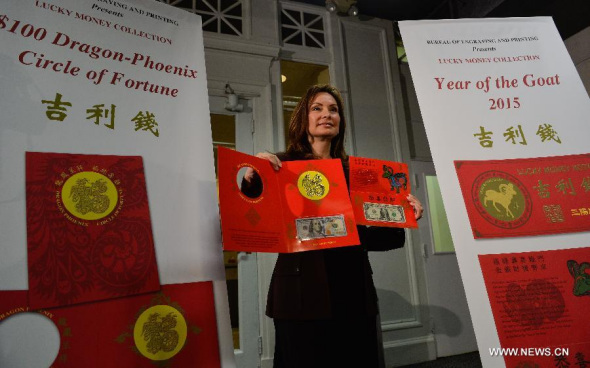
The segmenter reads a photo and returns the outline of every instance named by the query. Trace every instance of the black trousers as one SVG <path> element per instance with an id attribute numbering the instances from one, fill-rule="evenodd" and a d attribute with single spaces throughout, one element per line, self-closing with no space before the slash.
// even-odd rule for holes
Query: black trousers
<path id="1" fill-rule="evenodd" d="M 379 349 L 375 316 L 361 316 L 352 318 L 339 318 L 327 320 L 315 320 L 303 321 L 274 319 L 276 338 L 274 361 L 274 368 L 379 368 Z"/>

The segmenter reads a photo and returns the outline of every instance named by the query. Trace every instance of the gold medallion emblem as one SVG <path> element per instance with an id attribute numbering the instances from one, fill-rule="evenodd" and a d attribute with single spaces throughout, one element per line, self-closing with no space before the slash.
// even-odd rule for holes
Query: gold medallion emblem
<path id="1" fill-rule="evenodd" d="M 147 309 L 140 315 L 135 324 L 133 334 L 136 347 L 142 355 L 149 359 L 158 361 L 170 359 L 180 351 L 184 345 L 187 337 L 187 325 L 184 317 L 178 310 L 168 305 L 157 305 Z"/>
<path id="2" fill-rule="evenodd" d="M 532 212 L 532 200 L 529 193 L 521 182 L 514 177 L 506 173 L 498 171 L 489 171 L 479 175 L 475 180 L 472 189 L 472 195 L 476 209 L 484 219 L 496 226 L 509 229 L 519 227 L 526 223 L 530 217 Z"/>
<path id="3" fill-rule="evenodd" d="M 109 215 L 116 207 L 118 200 L 118 195 L 116 186 L 109 178 L 97 172 L 91 171 L 83 171 L 73 175 L 66 180 L 61 190 L 61 197 L 65 207 L 71 215 L 83 220 L 99 220 Z"/>
<path id="4" fill-rule="evenodd" d="M 328 194 L 329 190 L 329 183 L 326 177 L 322 173 L 315 171 L 306 171 L 300 175 L 297 184 L 300 193 L 306 198 L 313 200 L 321 200 Z"/>

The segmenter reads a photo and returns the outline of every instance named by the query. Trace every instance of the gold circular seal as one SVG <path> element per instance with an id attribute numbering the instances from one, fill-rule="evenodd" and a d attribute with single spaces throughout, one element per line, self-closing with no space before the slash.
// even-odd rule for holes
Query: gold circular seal
<path id="1" fill-rule="evenodd" d="M 61 198 L 66 209 L 75 217 L 85 220 L 99 220 L 109 215 L 117 205 L 118 197 L 117 189 L 113 182 L 107 177 L 99 173 L 92 171 L 85 171 L 74 174 L 66 180 L 61 190 Z"/>
<path id="2" fill-rule="evenodd" d="M 490 171 L 480 174 L 473 183 L 472 192 L 473 199 L 476 209 L 482 217 L 492 224 L 499 227 L 509 229 L 516 228 L 521 226 L 528 221 L 532 213 L 532 200 L 529 193 L 523 184 L 519 180 L 505 172 L 495 171 Z"/>
<path id="3" fill-rule="evenodd" d="M 329 190 L 329 182 L 327 178 L 321 173 L 317 171 L 306 171 L 299 176 L 297 184 L 300 193 L 306 198 L 313 200 L 321 200 L 328 194 Z"/>
<path id="4" fill-rule="evenodd" d="M 180 351 L 184 345 L 187 337 L 187 324 L 182 314 L 176 309 L 168 305 L 157 305 L 147 309 L 140 315 L 135 324 L 134 329 L 134 339 L 136 347 L 142 355 L 149 359 L 158 361 L 170 359 Z"/>
<path id="5" fill-rule="evenodd" d="M 479 192 L 479 199 L 487 213 L 491 216 L 499 220 L 506 221 L 512 221 L 520 218 L 526 208 L 525 202 L 525 198 L 521 190 L 513 183 L 507 179 L 502 177 L 493 177 L 486 180 L 481 184 Z"/>

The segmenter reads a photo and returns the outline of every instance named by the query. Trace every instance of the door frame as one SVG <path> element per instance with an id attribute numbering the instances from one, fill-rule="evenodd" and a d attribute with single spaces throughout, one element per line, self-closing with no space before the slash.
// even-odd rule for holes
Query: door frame
<path id="1" fill-rule="evenodd" d="M 431 327 L 435 340 L 437 357 L 451 356 L 478 350 L 475 336 L 455 252 L 435 252 L 430 203 L 427 187 L 426 176 L 437 176 L 433 162 L 412 160 L 411 166 L 415 184 L 415 195 L 423 200 L 424 213 L 419 227 L 426 278 L 428 301 L 430 309 Z"/>
<path id="2" fill-rule="evenodd" d="M 237 368 L 248 368 L 260 366 L 260 358 L 259 337 L 260 333 L 259 312 L 259 299 L 258 266 L 257 253 L 239 252 L 237 262 L 238 284 L 238 311 L 240 348 L 233 351 Z M 236 150 L 250 155 L 254 154 L 253 133 L 253 115 L 250 100 L 239 100 L 244 106 L 243 111 L 237 112 L 229 111 L 224 108 L 226 101 L 225 96 L 209 96 L 210 113 L 220 115 L 230 115 L 235 117 L 236 135 Z M 225 292 L 221 291 L 219 297 L 224 298 L 227 305 L 227 288 Z M 233 346 L 233 337 L 228 341 L 222 341 L 225 345 Z M 229 316 L 229 304 L 225 312 L 224 316 Z"/>

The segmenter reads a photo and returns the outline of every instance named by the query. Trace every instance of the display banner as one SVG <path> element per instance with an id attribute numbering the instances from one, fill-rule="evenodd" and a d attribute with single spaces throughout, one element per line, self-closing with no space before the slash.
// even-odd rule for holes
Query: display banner
<path id="1" fill-rule="evenodd" d="M 499 350 L 506 341 L 499 338 L 501 327 L 495 323 L 478 256 L 482 255 L 531 252 L 587 247 L 590 236 L 587 225 L 587 187 L 582 184 L 589 175 L 587 170 L 573 170 L 589 164 L 584 158 L 574 160 L 566 156 L 588 154 L 590 103 L 586 91 L 551 18 L 532 18 L 443 20 L 437 21 L 404 21 L 399 24 L 446 210 L 478 343 L 483 367 L 518 367 L 505 359 L 506 352 Z M 551 342 L 538 335 L 522 341 L 522 348 L 550 346 Z M 526 356 L 529 366 L 547 367 L 535 351 Z M 587 343 L 589 337 L 572 334 L 571 345 Z M 511 201 L 507 199 L 511 182 L 515 194 Z M 542 313 L 539 306 L 531 305 L 531 313 Z M 496 274 L 487 274 L 486 282 L 493 282 Z M 539 196 L 548 192 L 551 200 Z M 568 356 L 570 364 L 574 364 L 574 356 Z M 515 159 L 523 160 L 517 168 Z M 518 215 L 524 221 L 513 221 Z M 523 194 L 514 202 L 519 192 Z"/>
<path id="2" fill-rule="evenodd" d="M 262 159 L 226 148 L 220 147 L 218 153 L 219 189 L 221 219 L 224 249 L 229 250 L 286 253 L 332 248 L 359 244 L 357 228 L 342 166 L 341 159 L 292 161 L 283 162 L 280 171 L 274 170 L 267 160 Z M 243 179 L 247 168 L 252 168 L 257 174 L 251 180 L 250 186 Z"/>
<path id="3" fill-rule="evenodd" d="M 67 305 L 81 301 L 131 297 L 136 293 L 157 290 L 162 285 L 225 280 L 219 230 L 219 224 L 201 17 L 155 1 L 125 0 L 1 1 L 0 10 L 0 112 L 0 272 L 0 290 L 28 290 L 48 300 L 31 300 L 37 306 L 49 304 Z M 126 181 L 120 211 L 102 219 L 76 219 L 69 208 L 56 212 L 32 192 L 27 199 L 26 185 L 25 152 L 65 154 L 47 167 L 47 174 L 64 173 L 64 185 L 83 186 L 102 177 L 123 182 L 139 174 L 139 161 L 128 157 L 141 157 L 145 187 L 137 181 Z M 119 163 L 96 162 L 97 169 L 84 163 L 68 166 L 85 155 L 121 157 Z M 80 165 L 92 176 L 67 184 L 67 178 L 76 175 Z M 29 220 L 29 235 L 34 235 L 29 253 L 32 270 L 27 266 L 27 216 Z M 122 227 L 100 237 L 99 232 L 120 221 Z M 29 183 L 44 178 L 37 170 Z M 72 231 L 57 237 L 63 225 Z M 55 291 L 69 295 L 55 301 Z M 74 198 L 77 188 L 64 192 Z M 129 221 L 131 217 L 142 218 L 140 222 Z M 39 232 L 37 226 L 51 225 Z M 41 291 L 45 284 L 54 289 Z M 227 307 L 227 298 L 218 302 Z M 228 316 L 219 316 L 218 320 L 228 320 Z M 159 275 L 153 272 L 154 260 Z M 147 201 L 140 201 L 143 191 Z M 73 294 L 86 296 L 78 299 Z"/>
<path id="4" fill-rule="evenodd" d="M 418 227 L 413 208 L 408 202 L 407 197 L 411 189 L 409 178 L 408 166 L 404 163 L 350 156 L 349 165 L 350 195 L 357 224 L 386 227 L 403 227 L 414 228 Z"/>

